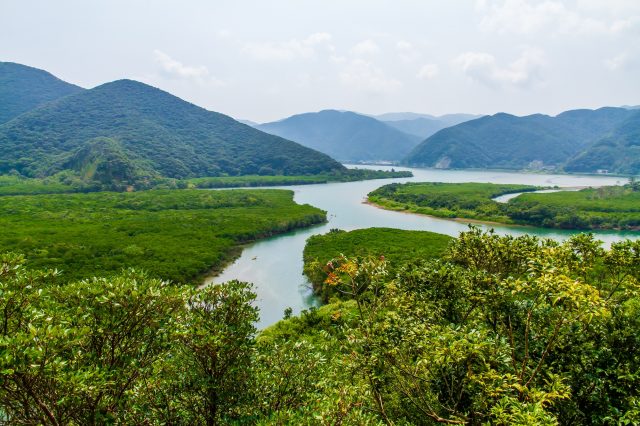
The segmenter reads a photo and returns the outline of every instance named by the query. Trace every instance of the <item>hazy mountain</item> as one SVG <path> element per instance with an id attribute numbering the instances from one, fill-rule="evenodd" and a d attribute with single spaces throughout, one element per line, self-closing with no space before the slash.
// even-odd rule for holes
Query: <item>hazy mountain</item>
<path id="1" fill-rule="evenodd" d="M 634 112 L 621 108 L 602 108 L 597 110 L 576 110 L 566 112 L 554 117 L 539 114 L 522 117 L 501 113 L 469 121 L 441 130 L 418 145 L 403 161 L 408 164 L 447 168 L 500 168 L 515 169 L 549 167 L 560 167 L 571 158 L 587 149 L 590 145 L 614 129 Z"/>
<path id="2" fill-rule="evenodd" d="M 0 125 L 18 116 L 47 102 L 85 90 L 77 86 L 62 81 L 46 71 L 11 62 L 0 62 Z"/>
<path id="3" fill-rule="evenodd" d="M 414 118 L 416 119 L 389 121 L 384 123 L 401 131 L 418 137 L 422 139 L 426 138 L 434 134 L 438 131 L 449 126 L 436 119 L 426 118 Z"/>
<path id="4" fill-rule="evenodd" d="M 132 167 L 145 173 L 173 177 L 181 177 L 252 174 L 310 174 L 335 170 L 343 170 L 343 166 L 327 156 L 282 138 L 270 135 L 238 122 L 227 116 L 198 107 L 159 89 L 132 80 L 119 80 L 68 96 L 46 104 L 0 126 L 0 173 L 15 169 L 28 176 L 48 175 L 67 168 L 82 168 L 104 154 L 127 174 Z"/>
<path id="5" fill-rule="evenodd" d="M 572 172 L 595 172 L 602 170 L 615 173 L 634 174 L 640 174 L 640 112 L 636 108 L 632 114 L 609 134 L 598 141 L 585 151 L 574 158 L 565 166 L 565 170 Z"/>
<path id="6" fill-rule="evenodd" d="M 480 115 L 462 114 L 450 114 L 437 117 L 432 115 L 412 113 L 408 112 L 406 113 L 390 113 L 379 115 L 373 117 L 379 120 L 406 133 L 414 135 L 424 139 L 434 134 L 438 131 L 451 126 L 467 121 L 481 117 Z"/>
<path id="7" fill-rule="evenodd" d="M 370 117 L 347 111 L 325 110 L 315 113 L 307 113 L 293 116 L 280 121 L 258 125 L 260 130 L 292 140 L 309 147 L 325 153 L 339 160 L 348 162 L 371 161 L 393 161 L 400 160 L 414 147 L 419 143 L 420 138 L 400 131 L 382 122 Z"/>

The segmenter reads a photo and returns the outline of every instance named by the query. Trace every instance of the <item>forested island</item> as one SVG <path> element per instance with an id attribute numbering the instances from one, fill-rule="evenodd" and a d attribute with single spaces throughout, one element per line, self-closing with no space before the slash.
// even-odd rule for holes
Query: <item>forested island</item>
<path id="1" fill-rule="evenodd" d="M 465 219 L 553 228 L 591 230 L 601 229 L 638 230 L 640 226 L 640 187 L 635 180 L 626 185 L 595 188 L 587 188 L 577 191 L 562 191 L 550 193 L 532 193 L 540 188 L 523 185 L 505 185 L 486 183 L 414 183 L 386 185 L 370 193 L 367 199 L 373 204 L 388 209 L 455 219 Z M 524 192 L 504 204 L 492 200 L 501 195 Z"/>

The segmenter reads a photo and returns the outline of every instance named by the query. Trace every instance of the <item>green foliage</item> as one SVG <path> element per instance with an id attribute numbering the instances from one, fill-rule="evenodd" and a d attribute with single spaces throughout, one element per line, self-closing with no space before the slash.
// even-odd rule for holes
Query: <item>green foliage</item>
<path id="1" fill-rule="evenodd" d="M 331 272 L 330 261 L 340 255 L 366 257 L 366 256 L 383 257 L 392 265 L 402 265 L 417 259 L 427 259 L 439 257 L 451 241 L 451 237 L 445 235 L 423 231 L 411 231 L 387 228 L 370 228 L 346 232 L 339 230 L 333 230 L 326 234 L 313 236 L 308 239 L 303 254 L 305 275 L 310 279 L 316 293 L 320 295 L 324 301 L 328 301 L 333 296 L 341 297 L 332 287 L 323 284 Z M 395 273 L 394 269 L 390 268 L 390 273 Z"/>
<path id="2" fill-rule="evenodd" d="M 105 168 L 103 175 L 126 176 L 122 167 L 145 172 L 147 176 L 161 176 L 175 178 L 185 178 L 205 176 L 272 175 L 307 175 L 344 170 L 344 167 L 327 156 L 281 138 L 273 136 L 237 122 L 230 117 L 203 109 L 160 90 L 131 80 L 119 80 L 63 98 L 26 113 L 0 127 L 0 174 L 15 170 L 28 177 L 39 177 L 51 175 L 83 162 L 84 150 L 90 151 L 89 159 L 100 153 L 102 148 L 96 149 L 94 138 L 108 138 L 113 140 L 111 147 L 118 145 L 97 162 Z"/>
<path id="3" fill-rule="evenodd" d="M 24 113 L 55 99 L 83 91 L 80 87 L 62 81 L 45 71 L 15 63 L 7 62 L 0 62 L 0 125 Z"/>
<path id="4" fill-rule="evenodd" d="M 589 235 L 578 235 L 563 244 L 534 237 L 502 237 L 473 228 L 451 243 L 442 259 L 408 262 L 392 278 L 386 260 L 375 257 L 335 259 L 329 284 L 352 298 L 307 311 L 285 320 L 255 336 L 255 297 L 248 283 L 232 282 L 202 290 L 173 286 L 132 270 L 115 277 L 65 283 L 56 271 L 31 271 L 20 254 L 0 255 L 0 415 L 4 424 L 237 424 L 370 425 L 489 424 L 574 425 L 634 424 L 638 419 L 640 392 L 640 335 L 640 241 L 622 241 L 605 250 Z"/>
<path id="5" fill-rule="evenodd" d="M 633 184 L 628 185 L 585 189 L 578 191 L 564 191 L 552 193 L 524 193 L 502 204 L 491 200 L 499 195 L 517 192 L 530 192 L 540 188 L 520 185 L 506 185 L 471 183 L 411 183 L 386 185 L 370 193 L 369 200 L 379 206 L 393 210 L 398 210 L 449 218 L 463 218 L 512 224 L 518 224 L 567 229 L 611 229 L 634 230 L 640 229 L 640 194 Z"/>
<path id="6" fill-rule="evenodd" d="M 413 149 L 403 161 L 408 164 L 445 168 L 502 168 L 506 169 L 547 168 L 560 168 L 573 157 L 589 149 L 590 145 L 602 138 L 632 116 L 633 111 L 622 108 L 603 108 L 596 110 L 580 110 L 568 111 L 553 117 L 538 114 L 522 117 L 501 113 L 469 121 L 441 130 Z M 618 150 L 616 158 L 623 157 Z"/>
<path id="7" fill-rule="evenodd" d="M 296 205 L 291 191 L 273 190 L 204 191 L 196 190 L 159 190 L 128 193 L 102 193 L 3 197 L 0 215 L 0 247 L 21 252 L 28 256 L 30 266 L 37 268 L 56 268 L 63 271 L 65 279 L 88 278 L 98 271 L 102 274 L 115 273 L 126 267 L 142 268 L 156 276 L 179 282 L 195 281 L 208 271 L 223 266 L 238 252 L 238 244 L 324 221 L 325 213 L 308 205 Z"/>
<path id="8" fill-rule="evenodd" d="M 327 283 L 351 294 L 358 306 L 356 320 L 343 326 L 347 344 L 343 350 L 351 355 L 351 363 L 367 378 L 359 384 L 369 397 L 368 405 L 386 424 L 605 424 L 637 416 L 638 373 L 637 338 L 629 321 L 638 303 L 638 242 L 626 242 L 615 245 L 606 253 L 591 236 L 577 236 L 563 244 L 531 237 L 503 237 L 473 229 L 452 243 L 444 260 L 408 264 L 394 280 L 389 280 L 384 261 L 376 259 L 338 259 L 332 281 Z"/>

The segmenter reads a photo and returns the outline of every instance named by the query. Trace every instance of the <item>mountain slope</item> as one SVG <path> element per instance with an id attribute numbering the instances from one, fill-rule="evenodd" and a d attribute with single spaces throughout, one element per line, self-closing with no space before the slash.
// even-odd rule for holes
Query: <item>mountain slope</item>
<path id="1" fill-rule="evenodd" d="M 346 111 L 325 110 L 315 113 L 307 113 L 293 116 L 280 121 L 258 125 L 260 130 L 295 141 L 303 145 L 325 153 L 341 161 L 393 161 L 400 160 L 421 140 L 413 135 L 408 135 L 373 118 Z"/>
<path id="2" fill-rule="evenodd" d="M 533 166 L 561 167 L 567 160 L 588 148 L 592 143 L 601 138 L 630 116 L 634 112 L 621 108 L 603 108 L 596 110 L 581 110 L 569 111 L 554 117 L 539 114 L 522 117 L 501 113 L 466 122 L 441 130 L 418 145 L 404 160 L 406 164 L 448 168 L 496 168 L 521 169 Z"/>
<path id="3" fill-rule="evenodd" d="M 0 62 L 0 125 L 47 102 L 85 90 L 77 86 L 65 82 L 42 70 L 11 62 Z"/>
<path id="4" fill-rule="evenodd" d="M 608 135 L 595 143 L 584 152 L 569 161 L 564 170 L 572 172 L 585 172 L 592 173 L 602 169 L 611 172 L 629 174 L 640 174 L 640 111 L 633 109 L 634 113 Z"/>
<path id="5" fill-rule="evenodd" d="M 28 176 L 50 175 L 66 168 L 77 158 L 85 145 L 95 138 L 107 138 L 113 140 L 107 144 L 112 158 L 126 157 L 127 168 L 131 165 L 149 174 L 180 178 L 185 177 L 252 174 L 274 174 L 297 175 L 342 170 L 343 166 L 327 156 L 284 139 L 267 134 L 238 122 L 227 116 L 206 110 L 153 87 L 130 80 L 119 80 L 51 102 L 0 126 L 0 174 L 14 169 Z M 105 151 L 92 149 L 92 153 Z"/>

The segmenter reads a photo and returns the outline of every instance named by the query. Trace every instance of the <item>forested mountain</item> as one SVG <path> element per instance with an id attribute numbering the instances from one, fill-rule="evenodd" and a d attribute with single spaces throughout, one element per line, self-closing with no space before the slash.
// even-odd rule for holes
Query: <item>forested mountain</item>
<path id="1" fill-rule="evenodd" d="M 327 156 L 285 139 L 270 135 L 238 122 L 225 115 L 203 109 L 156 88 L 132 80 L 119 80 L 48 103 L 0 126 L 0 174 L 15 170 L 27 176 L 46 176 L 68 168 L 91 172 L 99 166 L 94 160 L 104 153 L 122 169 L 124 175 L 132 173 L 145 176 L 185 177 L 252 174 L 271 174 L 297 175 L 344 170 L 343 166 Z"/>
<path id="2" fill-rule="evenodd" d="M 347 111 L 326 110 L 315 113 L 307 113 L 293 116 L 280 121 L 258 125 L 260 130 L 292 140 L 309 147 L 325 153 L 341 161 L 393 161 L 400 160 L 420 141 L 418 137 L 404 133 L 382 122 L 370 117 Z"/>
<path id="3" fill-rule="evenodd" d="M 599 170 L 606 170 L 610 172 L 629 174 L 640 174 L 640 111 L 633 109 L 634 113 L 608 135 L 595 143 L 591 147 L 568 162 L 564 170 L 571 172 L 595 172 Z"/>
<path id="4" fill-rule="evenodd" d="M 596 110 L 580 110 L 568 111 L 555 117 L 538 114 L 522 117 L 501 113 L 476 119 L 441 130 L 421 143 L 405 158 L 404 162 L 411 165 L 419 165 L 443 168 L 500 168 L 515 169 L 548 167 L 557 168 L 561 167 L 571 158 L 579 154 L 620 125 L 633 114 L 633 111 L 621 108 L 603 108 Z"/>
<path id="5" fill-rule="evenodd" d="M 46 71 L 11 62 L 0 62 L 0 125 L 24 113 L 45 103 L 84 90 L 79 87 L 62 81 Z"/>

